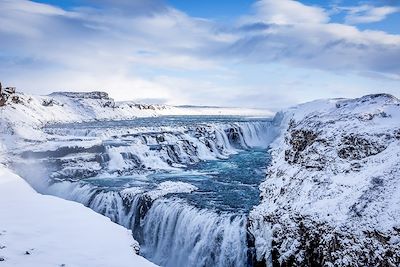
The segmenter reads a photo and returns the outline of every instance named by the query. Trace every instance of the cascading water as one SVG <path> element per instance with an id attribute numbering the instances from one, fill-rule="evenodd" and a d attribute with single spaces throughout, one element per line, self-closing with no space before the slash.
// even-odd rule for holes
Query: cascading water
<path id="1" fill-rule="evenodd" d="M 76 146 L 58 147 L 49 152 L 39 147 L 34 150 L 21 153 L 22 158 L 17 169 L 39 191 L 79 202 L 108 217 L 112 220 L 132 230 L 134 236 L 141 245 L 141 254 L 158 264 L 165 266 L 250 266 L 247 243 L 247 213 L 258 201 L 258 185 L 264 176 L 269 157 L 265 150 L 276 134 L 276 130 L 272 122 L 267 120 L 252 120 L 233 118 L 187 118 L 158 118 L 119 122 L 100 122 L 83 124 L 55 125 L 45 129 L 51 140 L 58 139 L 54 144 L 74 140 Z M 39 161 L 46 171 L 40 172 L 41 178 L 46 172 L 50 182 L 48 186 L 39 186 L 32 176 L 32 169 Z"/>
<path id="2" fill-rule="evenodd" d="M 159 263 L 164 266 L 245 266 L 247 259 L 246 234 L 246 217 L 227 214 L 219 214 L 202 209 L 201 210 L 180 202 L 182 201 L 160 199 L 155 201 L 152 207 L 147 214 L 143 223 L 143 254 L 155 262 Z"/>

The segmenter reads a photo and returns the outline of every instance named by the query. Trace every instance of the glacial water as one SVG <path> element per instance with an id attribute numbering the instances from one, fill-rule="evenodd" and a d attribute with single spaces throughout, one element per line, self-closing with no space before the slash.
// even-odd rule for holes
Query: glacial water
<path id="1" fill-rule="evenodd" d="M 270 159 L 266 149 L 276 134 L 273 123 L 267 119 L 253 119 L 238 117 L 203 117 L 188 116 L 178 117 L 145 118 L 127 121 L 96 122 L 48 125 L 45 129 L 52 143 L 60 142 L 64 145 L 51 150 L 39 149 L 24 151 L 17 170 L 33 170 L 32 165 L 41 165 L 40 177 L 46 176 L 49 185 L 41 192 L 80 202 L 96 211 L 109 217 L 114 221 L 132 230 L 134 236 L 141 246 L 141 255 L 162 266 L 252 266 L 251 252 L 248 247 L 247 216 L 250 209 L 259 202 L 258 186 L 263 179 Z M 32 180 L 32 171 L 20 172 L 21 175 Z M 74 146 L 68 146 L 68 139 L 74 142 Z M 166 184 L 171 187 L 159 187 Z"/>
<path id="2" fill-rule="evenodd" d="M 265 149 L 253 148 L 254 149 L 245 150 L 231 156 L 227 159 L 223 160 L 204 161 L 190 166 L 185 170 L 180 172 L 158 173 L 149 176 L 156 181 L 162 181 L 175 180 L 189 183 L 198 187 L 198 190 L 180 197 L 184 197 L 187 202 L 197 207 L 221 211 L 228 211 L 236 213 L 247 213 L 252 207 L 258 203 L 259 197 L 259 193 L 258 186 L 265 176 L 266 167 L 269 162 L 269 157 Z"/>

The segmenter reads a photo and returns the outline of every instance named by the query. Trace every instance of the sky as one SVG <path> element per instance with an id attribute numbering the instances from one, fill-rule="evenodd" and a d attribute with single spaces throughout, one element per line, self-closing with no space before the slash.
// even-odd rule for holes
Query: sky
<path id="1" fill-rule="evenodd" d="M 0 80 L 4 85 L 15 86 L 21 91 L 34 94 L 48 94 L 54 91 L 106 91 L 117 100 L 134 100 L 148 103 L 251 107 L 277 110 L 299 103 L 321 98 L 356 97 L 373 93 L 389 93 L 400 97 L 400 1 L 392 0 L 371 1 L 367 0 L 260 0 L 256 1 L 246 0 L 67 0 L 0 0 Z"/>

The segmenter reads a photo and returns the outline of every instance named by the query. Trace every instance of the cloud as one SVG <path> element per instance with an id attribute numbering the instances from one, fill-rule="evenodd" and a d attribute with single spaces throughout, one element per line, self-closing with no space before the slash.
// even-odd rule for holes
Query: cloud
<path id="1" fill-rule="evenodd" d="M 400 11 L 400 7 L 390 6 L 386 6 L 376 7 L 369 5 L 360 5 L 362 6 L 348 7 L 339 7 L 339 10 L 342 10 L 348 13 L 345 15 L 345 23 L 350 24 L 357 24 L 377 22 L 384 20 L 389 15 Z"/>
<path id="2" fill-rule="evenodd" d="M 264 22 L 271 24 L 285 24 L 308 23 L 323 23 L 329 21 L 329 17 L 324 9 L 319 7 L 305 5 L 297 1 L 287 0 L 275 1 L 277 0 L 261 0 L 263 1 L 258 1 L 254 4 L 254 8 L 256 12 L 255 16 L 262 18 Z"/>
<path id="3" fill-rule="evenodd" d="M 110 1 L 102 0 L 97 7 L 78 7 L 67 10 L 45 4 L 22 0 L 0 1 L 0 9 L 4 15 L 0 16 L 0 60 L 0 75 L 21 86 L 27 91 L 47 93 L 54 90 L 88 90 L 99 89 L 112 90 L 115 98 L 150 98 L 154 96 L 171 99 L 171 89 L 154 81 L 154 77 L 159 75 L 163 71 L 194 71 L 220 69 L 219 65 L 210 58 L 202 55 L 212 52 L 214 48 L 224 45 L 232 40 L 231 34 L 219 33 L 211 22 L 203 19 L 192 18 L 177 10 L 167 6 L 153 8 L 155 1 Z M 120 11 L 127 8 L 137 8 L 139 4 L 141 9 L 147 11 L 134 13 Z M 152 73 L 142 76 L 143 71 L 150 69 Z"/>
<path id="4" fill-rule="evenodd" d="M 211 51 L 211 47 L 217 47 L 231 40 L 232 36 L 214 31 L 214 25 L 206 20 L 192 18 L 177 10 L 166 6 L 153 10 L 153 13 L 127 14 L 119 12 L 124 6 L 132 3 L 145 5 L 145 1 L 116 1 L 124 5 L 111 8 L 85 8 L 81 7 L 68 11 L 48 5 L 24 0 L 0 1 L 0 8 L 5 15 L 0 17 L 1 22 L 0 33 L 5 41 L 0 44 L 4 54 L 32 58 L 44 61 L 51 61 L 61 65 L 83 69 L 91 66 L 102 66 L 141 64 L 160 58 L 164 58 L 162 65 L 168 67 L 167 57 L 171 58 L 171 67 L 185 67 L 189 65 L 193 68 L 206 66 L 207 68 L 211 65 L 209 57 L 201 64 L 203 58 L 201 54 L 203 50 Z M 105 4 L 112 1 L 102 0 L 101 2 Z M 91 64 L 97 62 L 103 62 L 103 64 Z M 147 54 L 139 53 L 146 50 Z M 155 1 L 146 1 L 147 4 Z"/>
<path id="5" fill-rule="evenodd" d="M 94 6 L 99 8 L 108 9 L 112 9 L 117 10 L 122 13 L 131 14 L 129 15 L 136 14 L 146 14 L 148 15 L 163 11 L 166 7 L 166 4 L 164 0 L 84 0 L 83 2 L 90 6 Z"/>
<path id="6" fill-rule="evenodd" d="M 388 34 L 382 31 L 360 30 L 353 26 L 330 22 L 327 12 L 320 8 L 305 5 L 297 1 L 287 0 L 276 1 L 268 0 L 260 0 L 254 6 L 253 15 L 244 17 L 239 26 L 241 30 L 241 38 L 232 45 L 228 51 L 232 56 L 241 56 L 242 60 L 262 63 L 281 62 L 290 66 L 305 67 L 337 72 L 372 72 L 392 74 L 400 73 L 400 65 L 395 62 L 400 62 L 400 36 Z M 243 28 L 250 29 L 243 33 Z"/>

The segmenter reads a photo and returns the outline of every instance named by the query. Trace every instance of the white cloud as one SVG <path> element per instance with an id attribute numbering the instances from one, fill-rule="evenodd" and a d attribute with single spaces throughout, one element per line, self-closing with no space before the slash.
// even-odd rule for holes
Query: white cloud
<path id="1" fill-rule="evenodd" d="M 357 24 L 377 22 L 384 20 L 388 15 L 398 12 L 400 12 L 400 8 L 393 6 L 385 6 L 377 7 L 369 5 L 360 5 L 362 6 L 348 7 L 339 7 L 339 10 L 343 10 L 347 13 L 345 17 L 345 22 L 348 24 Z"/>
<path id="2" fill-rule="evenodd" d="M 305 5 L 297 1 L 291 0 L 258 0 L 254 5 L 256 12 L 255 16 L 267 23 L 272 24 L 285 24 L 308 23 L 323 23 L 329 21 L 329 17 L 324 9 L 319 7 Z"/>
<path id="3" fill-rule="evenodd" d="M 311 7 L 295 1 L 289 0 L 272 1 L 268 0 L 260 0 L 254 6 L 254 15 L 245 17 L 242 21 L 240 27 L 248 29 L 247 31 L 242 31 L 242 38 L 231 47 L 230 53 L 236 56 L 240 55 L 246 60 L 257 62 L 279 62 L 298 67 L 306 67 L 338 72 L 365 72 L 400 73 L 400 65 L 394 62 L 400 62 L 400 36 L 386 33 L 381 31 L 361 30 L 353 26 L 330 22 L 325 11 L 315 7 Z M 257 26 L 252 28 L 251 24 Z M 314 17 L 310 18 L 314 13 Z"/>
<path id="4" fill-rule="evenodd" d="M 157 8 L 151 12 L 148 8 L 144 13 L 133 13 L 122 11 L 119 6 L 95 8 L 80 7 L 70 11 L 44 4 L 23 0 L 0 1 L 0 9 L 4 15 L 0 16 L 0 76 L 5 82 L 12 83 L 26 91 L 37 93 L 49 93 L 55 90 L 75 90 L 79 91 L 96 90 L 108 90 L 116 99 L 151 98 L 159 98 L 183 104 L 183 94 L 177 93 L 181 90 L 186 91 L 188 82 L 184 85 L 175 81 L 175 85 L 156 78 L 164 71 L 185 71 L 221 70 L 221 66 L 210 57 L 204 56 L 216 48 L 230 42 L 234 36 L 228 33 L 217 33 L 212 22 L 202 19 L 192 18 L 181 12 L 169 7 Z M 193 80 L 192 88 L 200 88 Z M 131 3 L 126 1 L 122 8 Z M 142 75 L 149 70 L 150 74 Z M 101 4 L 108 4 L 106 0 Z"/>
<path id="5" fill-rule="evenodd" d="M 210 22 L 205 20 L 192 18 L 177 10 L 166 7 L 152 14 L 126 14 L 115 8 L 107 9 L 80 8 L 73 11 L 67 11 L 48 5 L 22 0 L 0 2 L 0 8 L 5 16 L 1 16 L 0 33 L 4 41 L 0 45 L 4 54 L 24 58 L 32 58 L 36 60 L 47 61 L 71 68 L 86 70 L 90 68 L 132 67 L 136 64 L 153 64 L 158 58 L 162 59 L 162 67 L 200 69 L 204 67 L 208 68 L 213 64 L 209 57 L 203 60 L 202 51 L 207 51 L 231 41 L 233 37 L 229 34 L 214 32 L 214 25 Z M 151 51 L 143 55 L 142 51 Z M 171 59 L 169 64 L 167 57 Z"/>

